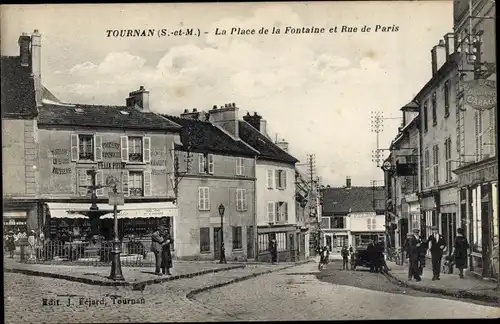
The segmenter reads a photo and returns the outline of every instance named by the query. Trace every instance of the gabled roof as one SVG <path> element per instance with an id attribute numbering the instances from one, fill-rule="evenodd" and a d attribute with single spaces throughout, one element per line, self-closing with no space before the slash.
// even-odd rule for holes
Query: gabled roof
<path id="1" fill-rule="evenodd" d="M 180 131 L 180 126 L 156 113 L 150 112 L 143 112 L 133 107 L 119 106 L 90 105 L 76 104 L 63 104 L 44 100 L 42 107 L 39 108 L 38 125 L 59 126 L 67 126 L 109 128 L 132 129 L 153 130 Z"/>
<path id="2" fill-rule="evenodd" d="M 179 145 L 175 148 L 182 150 L 187 150 L 200 153 L 219 153 L 229 155 L 229 154 L 253 157 L 259 153 L 253 150 L 241 141 L 233 139 L 233 138 L 211 123 L 206 121 L 202 121 L 195 119 L 191 119 L 168 115 L 161 115 L 164 117 L 182 126 L 182 129 L 180 134 L 182 145 Z"/>
<path id="3" fill-rule="evenodd" d="M 242 140 L 255 149 L 260 152 L 257 159 L 274 161 L 287 163 L 294 164 L 299 162 L 296 158 L 284 151 L 275 144 L 255 128 L 248 123 L 244 121 L 239 121 L 239 136 Z"/>
<path id="4" fill-rule="evenodd" d="M 37 110 L 35 89 L 34 80 L 31 74 L 31 69 L 28 67 L 22 67 L 20 64 L 20 57 L 2 56 L 1 61 L 0 74 L 1 72 L 1 104 L 2 118 L 34 118 L 37 114 Z"/>
<path id="5" fill-rule="evenodd" d="M 351 212 L 375 212 L 374 205 L 374 200 L 384 200 L 385 196 L 384 187 L 379 186 L 375 187 L 368 186 L 366 187 L 351 187 L 349 190 L 344 187 L 338 187 L 322 189 L 323 199 L 323 207 L 322 211 L 323 215 L 342 214 L 347 214 Z"/>

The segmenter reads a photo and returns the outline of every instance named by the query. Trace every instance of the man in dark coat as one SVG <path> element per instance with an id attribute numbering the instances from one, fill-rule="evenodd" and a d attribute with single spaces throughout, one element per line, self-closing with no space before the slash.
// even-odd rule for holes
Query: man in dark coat
<path id="1" fill-rule="evenodd" d="M 271 257 L 271 262 L 273 263 L 277 262 L 277 242 L 275 236 L 273 235 L 269 243 L 269 250 Z"/>
<path id="2" fill-rule="evenodd" d="M 420 273 L 419 268 L 419 258 L 421 254 L 421 246 L 422 242 L 419 235 L 420 231 L 419 229 L 413 229 L 413 235 L 408 239 L 407 250 L 407 255 L 409 259 L 409 281 L 414 277 L 417 282 L 421 281 Z"/>
<path id="3" fill-rule="evenodd" d="M 152 239 L 151 250 L 154 254 L 155 258 L 155 274 L 157 275 L 161 275 L 162 257 L 162 252 L 164 244 L 164 239 L 162 235 L 162 231 L 165 229 L 161 226 L 153 232 L 151 239 Z"/>
<path id="4" fill-rule="evenodd" d="M 170 229 L 169 225 L 164 227 L 160 227 L 160 232 L 162 236 L 164 241 L 163 242 L 161 258 L 161 264 L 162 274 L 164 274 L 171 275 L 170 270 L 172 267 L 172 257 L 170 248 L 173 243 L 173 239 L 171 237 L 170 233 Z"/>
<path id="5" fill-rule="evenodd" d="M 432 267 L 433 275 L 432 280 L 440 280 L 441 264 L 443 254 L 443 250 L 446 248 L 446 243 L 442 235 L 440 235 L 436 226 L 432 226 L 432 235 L 428 239 L 428 243 L 431 254 Z"/>
<path id="6" fill-rule="evenodd" d="M 367 247 L 367 256 L 370 263 L 370 271 L 373 272 L 377 270 L 377 263 L 378 265 L 377 258 L 377 251 L 374 241 L 370 241 Z"/>

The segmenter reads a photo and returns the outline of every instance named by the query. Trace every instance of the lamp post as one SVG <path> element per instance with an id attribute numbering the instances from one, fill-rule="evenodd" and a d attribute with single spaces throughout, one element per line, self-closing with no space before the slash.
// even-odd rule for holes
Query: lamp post
<path id="1" fill-rule="evenodd" d="M 390 161 L 386 161 L 382 164 L 381 169 L 385 172 L 386 176 L 385 178 L 387 181 L 391 181 L 392 175 L 394 171 L 394 168 Z M 389 227 L 390 223 L 386 221 L 385 231 L 386 238 L 385 239 L 385 250 L 387 256 L 388 254 L 389 244 L 389 240 L 391 240 L 390 232 Z M 387 209 L 387 203 L 386 205 L 386 220 L 388 219 L 389 212 Z M 387 182 L 385 185 L 387 186 Z M 389 193 L 387 192 L 387 194 L 391 194 Z M 397 260 L 393 260 L 391 261 L 395 261 Z"/>
<path id="2" fill-rule="evenodd" d="M 223 218 L 225 210 L 225 206 L 221 203 L 218 208 L 219 214 L 221 218 L 221 245 L 220 262 L 218 263 L 222 264 L 226 264 L 225 250 L 224 241 L 223 222 Z"/>
<path id="3" fill-rule="evenodd" d="M 122 273 L 120 256 L 121 250 L 121 242 L 119 238 L 118 229 L 117 208 L 118 200 L 120 200 L 117 191 L 117 185 L 115 182 L 113 185 L 113 195 L 110 195 L 110 201 L 113 205 L 114 221 L 114 235 L 112 251 L 112 259 L 111 272 L 109 278 L 116 281 L 125 281 Z"/>

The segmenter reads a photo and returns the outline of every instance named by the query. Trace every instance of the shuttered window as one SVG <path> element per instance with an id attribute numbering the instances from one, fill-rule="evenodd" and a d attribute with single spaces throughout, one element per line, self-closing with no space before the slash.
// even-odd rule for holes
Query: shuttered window
<path id="1" fill-rule="evenodd" d="M 270 223 L 274 223 L 275 221 L 275 206 L 274 202 L 268 202 L 268 222 Z"/>
<path id="2" fill-rule="evenodd" d="M 198 190 L 198 206 L 199 210 L 204 211 L 209 211 L 210 209 L 210 202 L 209 191 L 209 187 L 199 187 Z"/>
<path id="3" fill-rule="evenodd" d="M 241 189 L 237 188 L 236 191 L 237 211 L 246 211 L 247 209 L 247 190 L 245 189 Z"/>

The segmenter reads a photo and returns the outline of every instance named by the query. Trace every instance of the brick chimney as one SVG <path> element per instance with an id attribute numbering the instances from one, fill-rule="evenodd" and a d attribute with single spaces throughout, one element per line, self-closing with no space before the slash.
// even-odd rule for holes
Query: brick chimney
<path id="1" fill-rule="evenodd" d="M 239 134 L 238 107 L 233 103 L 223 104 L 219 109 L 215 104 L 212 109 L 208 111 L 209 117 L 209 122 L 223 129 L 227 132 L 233 136 L 238 138 Z"/>
<path id="2" fill-rule="evenodd" d="M 36 100 L 38 106 L 42 105 L 42 94 L 41 71 L 41 35 L 37 29 L 35 29 L 32 34 L 31 39 L 31 56 L 32 72 L 35 84 Z"/>
<path id="3" fill-rule="evenodd" d="M 140 86 L 139 90 L 134 91 L 129 93 L 129 97 L 126 100 L 126 105 L 129 107 L 135 107 L 142 111 L 147 112 L 151 111 L 150 110 L 149 101 L 149 91 L 144 88 L 144 86 Z"/>
<path id="4" fill-rule="evenodd" d="M 455 51 L 455 46 L 454 33 L 448 33 L 444 36 L 445 42 L 446 54 L 446 58 L 448 59 L 450 55 L 454 53 Z"/>
<path id="5" fill-rule="evenodd" d="M 255 111 L 253 115 L 251 115 L 248 111 L 247 113 L 244 117 L 243 115 L 243 120 L 250 124 L 251 125 L 255 128 L 260 131 L 261 129 L 261 124 L 262 116 L 258 115 Z"/>
<path id="6" fill-rule="evenodd" d="M 30 48 L 31 38 L 27 33 L 23 32 L 19 38 L 18 42 L 20 49 L 20 62 L 21 66 L 26 67 L 30 67 L 31 65 L 31 53 Z"/>
<path id="7" fill-rule="evenodd" d="M 193 108 L 192 112 L 191 112 L 187 109 L 185 109 L 183 113 L 179 116 L 182 118 L 189 119 L 198 120 L 200 116 L 200 112 L 196 109 L 198 108 Z"/>
<path id="8" fill-rule="evenodd" d="M 287 152 L 288 152 L 288 147 L 289 143 L 283 139 L 281 140 L 276 142 L 275 144 L 284 151 Z"/>
<path id="9" fill-rule="evenodd" d="M 443 40 L 440 40 L 438 45 L 434 46 L 431 51 L 432 74 L 434 76 L 446 61 L 446 48 L 445 44 Z"/>
<path id="10" fill-rule="evenodd" d="M 347 176 L 346 179 L 346 189 L 351 189 L 351 177 Z"/>

